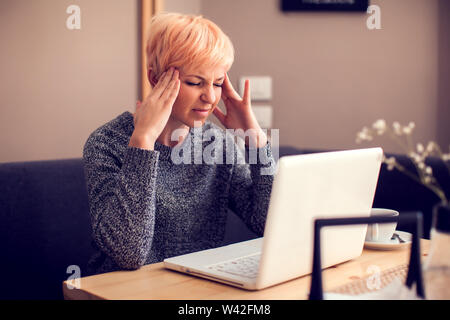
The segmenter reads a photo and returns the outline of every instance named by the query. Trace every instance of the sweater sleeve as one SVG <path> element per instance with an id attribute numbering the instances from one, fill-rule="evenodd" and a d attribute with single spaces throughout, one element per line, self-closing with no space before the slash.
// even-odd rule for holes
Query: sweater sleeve
<path id="1" fill-rule="evenodd" d="M 90 209 L 92 227 L 94 241 L 101 251 L 112 259 L 121 269 L 136 269 L 144 265 L 152 243 L 155 220 L 155 187 L 159 152 L 146 150 L 131 147 L 127 147 L 124 154 L 118 150 L 118 142 L 107 138 L 91 135 L 84 148 L 83 154 Z"/>
<path id="2" fill-rule="evenodd" d="M 252 231 L 261 236 L 263 235 L 273 181 L 273 176 L 276 164 L 272 154 L 270 143 L 263 147 L 258 149 L 251 149 L 245 148 L 246 154 L 250 160 L 250 164 L 235 164 L 233 170 L 230 189 L 230 209 L 236 213 Z"/>

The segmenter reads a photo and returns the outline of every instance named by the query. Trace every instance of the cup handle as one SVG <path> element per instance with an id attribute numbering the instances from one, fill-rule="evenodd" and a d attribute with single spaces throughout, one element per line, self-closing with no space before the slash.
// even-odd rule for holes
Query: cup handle
<path id="1" fill-rule="evenodd" d="M 378 223 L 374 223 L 373 225 L 372 223 L 371 233 L 371 237 L 373 241 L 378 241 L 379 233 Z"/>

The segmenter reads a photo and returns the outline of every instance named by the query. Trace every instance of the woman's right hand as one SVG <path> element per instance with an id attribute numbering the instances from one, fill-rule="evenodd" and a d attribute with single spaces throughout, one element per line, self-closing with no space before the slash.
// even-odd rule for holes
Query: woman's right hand
<path id="1" fill-rule="evenodd" d="M 134 115 L 134 130 L 129 142 L 129 146 L 153 151 L 155 142 L 165 127 L 172 111 L 173 105 L 178 95 L 180 87 L 179 72 L 173 67 L 162 74 L 158 82 L 147 97 L 142 103 L 138 101 Z"/>

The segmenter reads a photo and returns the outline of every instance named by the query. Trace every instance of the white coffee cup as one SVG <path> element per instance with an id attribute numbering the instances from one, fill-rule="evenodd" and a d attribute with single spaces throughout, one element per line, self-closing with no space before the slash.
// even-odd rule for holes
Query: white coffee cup
<path id="1" fill-rule="evenodd" d="M 397 222 L 393 222 L 391 223 L 377 223 L 369 224 L 367 230 L 366 237 L 366 241 L 379 242 L 385 242 L 389 241 L 392 237 L 395 231 L 397 226 Z M 371 216 L 375 216 L 379 217 L 381 216 L 394 217 L 399 215 L 399 212 L 395 210 L 380 208 L 372 208 L 371 212 Z"/>

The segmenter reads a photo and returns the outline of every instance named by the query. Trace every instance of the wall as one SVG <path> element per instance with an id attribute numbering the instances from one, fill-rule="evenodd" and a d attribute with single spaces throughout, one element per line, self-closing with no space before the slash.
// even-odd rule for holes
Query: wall
<path id="1" fill-rule="evenodd" d="M 279 0 L 166 0 L 165 7 L 167 11 L 202 14 L 216 22 L 231 36 L 236 48 L 236 61 L 230 73 L 234 84 L 242 75 L 272 75 L 274 83 L 272 104 L 274 108 L 274 128 L 279 128 L 281 143 L 301 147 L 324 148 L 344 148 L 361 147 L 354 144 L 356 131 L 382 117 L 389 121 L 417 122 L 415 137 L 422 141 L 436 139 L 443 145 L 450 144 L 449 36 L 449 0 L 371 0 L 382 7 L 382 30 L 369 31 L 366 27 L 367 14 L 341 13 L 300 13 L 284 14 L 279 11 Z M 2 39 L 0 84 L 0 162 L 79 157 L 86 138 L 96 128 L 125 110 L 132 110 L 139 93 L 139 29 L 138 0 L 0 0 L 0 34 Z M 81 30 L 70 31 L 66 28 L 67 8 L 71 3 L 81 6 L 82 20 Z M 384 140 L 379 140 L 387 149 L 397 151 L 396 147 Z"/>
<path id="2" fill-rule="evenodd" d="M 439 53 L 438 57 L 439 65 L 439 73 L 438 78 L 439 90 L 438 97 L 439 101 L 438 118 L 438 143 L 448 152 L 450 149 L 450 1 L 446 0 L 440 0 L 439 3 Z"/>
<path id="3" fill-rule="evenodd" d="M 204 0 L 202 4 L 202 13 L 222 27 L 231 38 L 236 48 L 236 60 L 229 74 L 236 86 L 239 77 L 246 75 L 269 75 L 273 77 L 273 98 L 270 102 L 274 109 L 273 128 L 280 128 L 280 143 L 300 147 L 345 149 L 362 146 L 355 144 L 355 135 L 363 126 L 372 124 L 376 119 L 383 118 L 390 122 L 397 120 L 403 123 L 416 122 L 415 139 L 422 141 L 434 139 L 450 144 L 450 135 L 448 129 L 439 136 L 437 127 L 441 117 L 439 104 L 449 100 L 449 94 L 441 90 L 443 96 L 438 100 L 438 87 L 449 87 L 449 79 L 439 75 L 438 55 L 448 60 L 449 52 L 438 51 L 439 0 L 372 0 L 371 4 L 378 4 L 381 8 L 382 30 L 370 30 L 366 27 L 367 13 L 316 13 L 306 12 L 285 14 L 279 10 L 279 1 L 267 0 L 226 1 Z M 395 145 L 383 139 L 378 141 L 389 151 L 398 151 Z M 449 30 L 440 29 L 440 38 L 448 37 Z M 438 79 L 444 82 L 439 84 Z"/>
<path id="4" fill-rule="evenodd" d="M 0 50 L 0 95 L 2 99 L 0 105 L 0 162 L 80 157 L 84 143 L 90 133 L 99 126 L 127 109 L 133 110 L 138 94 L 139 87 L 138 66 L 138 0 L 0 0 L 0 37 L 2 41 L 2 50 Z M 66 19 L 70 16 L 66 12 L 67 7 L 73 4 L 79 5 L 81 9 L 81 30 L 69 30 L 66 26 Z"/>
<path id="5" fill-rule="evenodd" d="M 201 0 L 165 0 L 164 7 L 164 11 L 171 12 L 175 12 L 189 14 L 193 14 L 198 15 L 202 14 L 202 10 L 201 5 L 202 5 Z"/>

